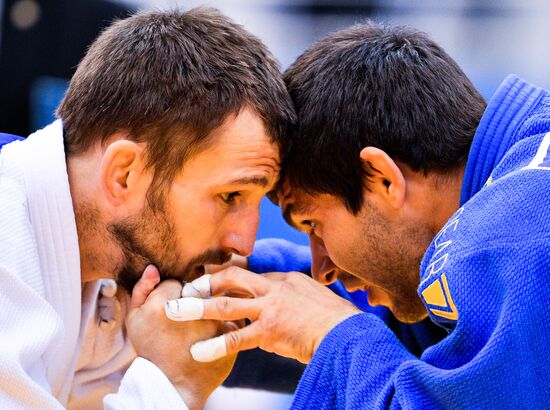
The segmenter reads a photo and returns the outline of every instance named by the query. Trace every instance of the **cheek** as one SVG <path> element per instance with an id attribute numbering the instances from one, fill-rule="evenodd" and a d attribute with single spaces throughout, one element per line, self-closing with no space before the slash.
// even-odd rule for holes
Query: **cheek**
<path id="1" fill-rule="evenodd" d="M 179 248 L 189 252 L 196 249 L 203 250 L 211 245 L 215 238 L 220 220 L 219 212 L 213 204 L 203 200 L 197 200 L 193 201 L 182 201 L 175 203 L 171 210 L 173 217 L 174 236 L 177 237 L 180 244 Z"/>
<path id="2" fill-rule="evenodd" d="M 347 270 L 346 268 L 349 264 L 350 260 L 349 247 L 349 237 L 337 231 L 331 231 L 330 229 L 326 229 L 324 233 L 323 239 L 325 248 L 328 255 L 335 265 L 342 269 Z"/>
<path id="3" fill-rule="evenodd" d="M 363 258 L 364 252 L 363 248 L 364 246 L 360 238 L 356 237 L 358 231 L 339 230 L 337 231 L 327 232 L 326 239 L 324 238 L 326 248 L 328 253 L 334 264 L 343 270 L 350 273 L 356 274 L 364 264 Z"/>

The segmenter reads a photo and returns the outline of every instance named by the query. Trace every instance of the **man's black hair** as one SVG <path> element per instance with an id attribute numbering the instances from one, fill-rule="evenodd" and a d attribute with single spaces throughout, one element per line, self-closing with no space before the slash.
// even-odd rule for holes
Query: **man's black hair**
<path id="1" fill-rule="evenodd" d="M 359 155 L 362 148 L 372 146 L 383 150 L 393 159 L 405 163 L 416 171 L 443 171 L 455 169 L 466 162 L 472 139 L 486 105 L 483 98 L 451 57 L 424 33 L 408 27 L 388 26 L 367 22 L 333 33 L 313 46 L 300 56 L 283 75 L 298 115 L 297 136 L 294 147 L 285 165 L 285 180 L 294 188 L 300 188 L 311 194 L 327 193 L 339 197 L 354 214 L 361 209 L 363 188 L 368 189 L 368 180 L 375 170 L 362 165 Z"/>

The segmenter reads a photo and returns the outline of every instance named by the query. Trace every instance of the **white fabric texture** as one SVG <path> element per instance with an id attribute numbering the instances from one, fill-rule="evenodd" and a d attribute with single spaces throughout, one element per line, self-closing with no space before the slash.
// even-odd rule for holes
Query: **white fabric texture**
<path id="1" fill-rule="evenodd" d="M 104 401 L 106 409 L 117 409 L 122 408 L 135 409 L 140 408 L 154 410 L 163 410 L 167 409 L 176 410 L 188 410 L 179 395 L 163 373 L 153 363 L 143 358 L 139 357 L 134 360 L 131 366 L 121 384 L 118 394 L 111 394 L 106 397 Z M 158 397 L 163 397 L 162 402 L 159 402 Z"/>
<path id="2" fill-rule="evenodd" d="M 109 399 L 109 408 L 152 408 L 149 403 L 160 402 L 159 407 L 175 407 L 177 392 L 160 370 L 144 372 L 139 360 L 131 366 L 139 368 L 125 373 L 136 356 L 123 331 L 123 321 L 129 297 L 119 297 L 118 302 L 100 295 L 101 280 L 81 286 L 78 240 L 64 153 L 61 121 L 57 121 L 24 140 L 5 145 L 0 155 L 0 409 L 102 408 L 103 396 L 116 391 L 124 374 L 123 389 Z M 99 316 L 98 305 L 113 313 L 109 324 Z M 136 391 L 146 407 L 136 400 Z M 180 398 L 179 408 L 185 408 Z M 155 367 L 151 362 L 147 367 Z"/>

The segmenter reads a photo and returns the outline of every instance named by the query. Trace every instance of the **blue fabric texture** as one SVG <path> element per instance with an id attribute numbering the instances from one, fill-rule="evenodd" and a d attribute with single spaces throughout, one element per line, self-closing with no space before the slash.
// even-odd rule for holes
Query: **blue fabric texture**
<path id="1" fill-rule="evenodd" d="M 284 272 L 295 271 L 309 273 L 311 264 L 311 257 L 309 247 L 298 245 L 283 239 L 261 239 L 255 242 L 254 249 L 248 260 L 248 266 L 251 271 L 258 273 L 275 272 Z"/>
<path id="2" fill-rule="evenodd" d="M 321 344 L 301 379 L 292 409 L 355 409 L 406 408 L 439 409 L 550 408 L 550 322 L 545 315 L 550 297 L 550 211 L 550 168 L 547 161 L 550 154 L 550 94 L 514 76 L 508 76 L 487 107 L 473 141 L 464 178 L 461 207 L 434 239 L 426 253 L 421 266 L 421 281 L 418 291 L 433 321 L 449 331 L 449 335 L 440 342 L 425 350 L 420 358 L 413 357 L 379 319 L 370 313 L 359 314 L 341 323 L 330 332 Z"/>

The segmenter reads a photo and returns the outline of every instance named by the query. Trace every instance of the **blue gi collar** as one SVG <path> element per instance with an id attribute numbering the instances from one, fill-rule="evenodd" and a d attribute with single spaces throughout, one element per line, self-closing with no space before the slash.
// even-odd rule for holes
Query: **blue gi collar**
<path id="1" fill-rule="evenodd" d="M 501 160 L 509 149 L 513 145 L 520 139 L 517 135 L 517 131 L 524 119 L 539 101 L 545 91 L 528 83 L 514 75 L 509 75 L 500 86 L 490 101 L 483 115 L 475 134 L 469 154 L 464 176 L 461 194 L 461 206 L 481 189 L 489 177 L 492 171 Z"/>

